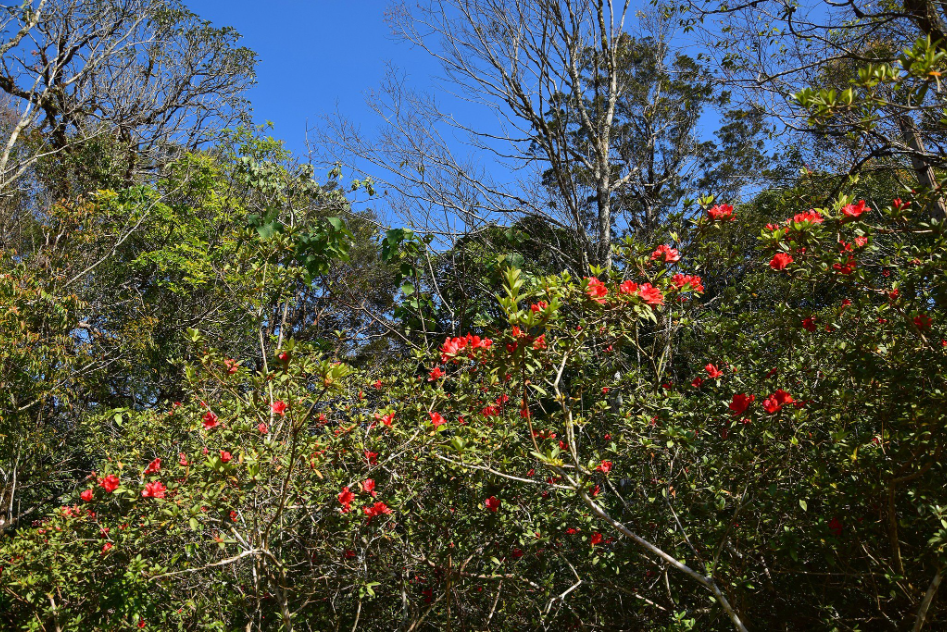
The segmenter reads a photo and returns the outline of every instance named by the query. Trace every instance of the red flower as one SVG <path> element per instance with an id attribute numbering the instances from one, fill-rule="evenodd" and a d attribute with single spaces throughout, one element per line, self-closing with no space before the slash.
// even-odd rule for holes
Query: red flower
<path id="1" fill-rule="evenodd" d="M 377 390 L 381 389 L 383 385 L 381 379 L 377 380 L 373 383 L 373 387 Z"/>
<path id="2" fill-rule="evenodd" d="M 913 322 L 918 329 L 923 330 L 930 328 L 932 322 L 931 318 L 924 314 L 920 314 L 913 318 Z"/>
<path id="3" fill-rule="evenodd" d="M 674 275 L 671 282 L 673 286 L 681 290 L 689 286 L 690 290 L 696 292 L 704 292 L 704 288 L 701 277 L 694 275 L 684 275 L 679 273 Z"/>
<path id="4" fill-rule="evenodd" d="M 697 377 L 692 381 L 691 385 L 695 388 L 700 388 L 703 384 L 704 380 L 699 377 Z"/>
<path id="5" fill-rule="evenodd" d="M 815 319 L 812 317 L 808 317 L 802 320 L 802 327 L 806 330 L 810 332 L 816 332 L 817 328 Z"/>
<path id="6" fill-rule="evenodd" d="M 183 453 L 179 453 L 179 462 L 181 466 L 187 466 L 188 463 L 187 460 L 185 453 L 181 452 Z"/>
<path id="7" fill-rule="evenodd" d="M 375 481 L 372 479 L 367 479 L 360 484 L 363 492 L 369 493 L 373 498 L 378 494 L 375 490 Z"/>
<path id="8" fill-rule="evenodd" d="M 259 432 L 264 435 L 268 434 L 268 429 L 267 424 L 263 423 L 260 423 L 257 427 Z"/>
<path id="9" fill-rule="evenodd" d="M 716 205 L 707 210 L 708 217 L 713 221 L 726 220 L 733 221 L 733 208 L 731 205 L 723 204 L 721 205 Z"/>
<path id="10" fill-rule="evenodd" d="M 235 510 L 231 510 L 229 513 L 229 516 L 232 522 L 237 522 L 238 516 L 237 512 Z"/>
<path id="11" fill-rule="evenodd" d="M 541 334 L 541 335 L 537 337 L 534 341 L 532 346 L 534 350 L 543 350 L 547 348 L 547 344 L 545 338 L 545 334 Z"/>
<path id="12" fill-rule="evenodd" d="M 596 470 L 605 473 L 603 474 L 608 474 L 612 470 L 613 466 L 612 462 L 605 460 L 603 460 L 600 465 L 596 467 Z"/>
<path id="13" fill-rule="evenodd" d="M 165 498 L 166 491 L 166 487 L 161 481 L 156 481 L 147 483 L 144 490 L 140 494 L 146 498 Z"/>
<path id="14" fill-rule="evenodd" d="M 602 393 L 604 394 L 608 394 L 609 390 L 609 387 L 603 387 L 602 389 Z"/>
<path id="15" fill-rule="evenodd" d="M 745 413 L 751 403 L 755 401 L 755 395 L 748 395 L 741 393 L 734 395 L 730 404 L 729 403 L 729 408 L 734 415 L 741 415 Z"/>
<path id="16" fill-rule="evenodd" d="M 120 482 L 119 477 L 115 475 L 109 475 L 102 479 L 100 484 L 107 493 L 111 493 L 120 486 Z"/>
<path id="17" fill-rule="evenodd" d="M 350 509 L 351 504 L 355 498 L 355 495 L 347 486 L 342 488 L 342 490 L 337 496 L 338 500 L 342 506 L 342 512 L 347 513 Z"/>
<path id="18" fill-rule="evenodd" d="M 604 538 L 601 533 L 594 533 L 591 537 L 590 542 L 593 547 L 597 545 L 602 543 Z"/>
<path id="19" fill-rule="evenodd" d="M 494 496 L 489 496 L 484 502 L 485 507 L 492 512 L 497 512 L 500 507 L 501 501 Z"/>
<path id="20" fill-rule="evenodd" d="M 374 517 L 382 515 L 388 515 L 392 513 L 392 510 L 383 502 L 379 501 L 370 506 L 363 507 L 364 513 L 368 516 L 369 520 Z"/>
<path id="21" fill-rule="evenodd" d="M 395 413 L 389 413 L 383 416 L 379 416 L 376 412 L 375 418 L 383 423 L 386 427 L 391 427 L 393 420 L 395 416 Z"/>
<path id="22" fill-rule="evenodd" d="M 856 237 L 854 241 L 857 247 L 864 247 L 868 242 L 868 238 L 863 236 L 858 236 L 860 237 Z"/>
<path id="23" fill-rule="evenodd" d="M 843 275 L 848 275 L 852 273 L 857 266 L 857 262 L 850 256 L 844 264 L 840 263 L 836 263 L 831 267 Z"/>
<path id="24" fill-rule="evenodd" d="M 651 254 L 651 260 L 657 260 L 662 259 L 666 263 L 678 262 L 680 259 L 679 252 L 667 245 L 661 245 Z"/>
<path id="25" fill-rule="evenodd" d="M 793 262 L 792 256 L 786 253 L 780 252 L 774 255 L 769 264 L 772 269 L 779 271 L 785 269 L 787 265 Z"/>
<path id="26" fill-rule="evenodd" d="M 91 488 L 83 491 L 80 495 L 81 499 L 86 502 L 91 502 L 93 498 L 94 492 Z"/>
<path id="27" fill-rule="evenodd" d="M 228 359 L 224 362 L 227 369 L 227 374 L 230 375 L 234 374 L 238 369 L 239 367 L 236 360 L 232 359 Z"/>
<path id="28" fill-rule="evenodd" d="M 828 524 L 829 529 L 835 537 L 841 537 L 843 530 L 843 524 L 837 517 L 833 517 Z"/>
<path id="29" fill-rule="evenodd" d="M 377 464 L 378 453 L 369 451 L 370 450 L 365 450 L 364 453 L 366 459 L 369 465 L 373 465 Z"/>
<path id="30" fill-rule="evenodd" d="M 436 428 L 447 422 L 438 412 L 428 412 L 431 419 L 431 422 L 434 426 Z"/>
<path id="31" fill-rule="evenodd" d="M 207 429 L 211 429 L 219 425 L 218 416 L 211 411 L 207 411 L 202 417 L 203 421 L 203 426 Z"/>
<path id="32" fill-rule="evenodd" d="M 152 474 L 159 472 L 161 468 L 161 458 L 156 458 L 149 464 L 144 473 L 145 475 Z"/>
<path id="33" fill-rule="evenodd" d="M 708 363 L 705 367 L 705 369 L 711 379 L 716 379 L 723 376 L 723 372 L 717 369 L 717 367 L 711 363 Z"/>
<path id="34" fill-rule="evenodd" d="M 849 204 L 844 206 L 841 210 L 843 215 L 847 218 L 855 219 L 865 212 L 869 210 L 864 200 L 860 200 L 857 204 Z"/>
<path id="35" fill-rule="evenodd" d="M 628 295 L 635 294 L 638 289 L 638 284 L 633 282 L 628 279 L 620 284 L 619 289 L 619 293 L 623 295 Z"/>
<path id="36" fill-rule="evenodd" d="M 540 301 L 530 306 L 531 312 L 537 313 L 543 311 L 548 307 L 548 303 L 545 301 Z"/>
<path id="37" fill-rule="evenodd" d="M 791 221 L 795 223 L 808 224 L 820 224 L 824 222 L 824 219 L 819 212 L 813 209 L 811 209 L 803 213 L 796 214 Z"/>
<path id="38" fill-rule="evenodd" d="M 103 546 L 101 551 L 101 555 L 105 555 L 107 552 L 113 548 L 113 544 L 110 542 L 106 542 Z"/>
<path id="39" fill-rule="evenodd" d="M 282 401 L 278 400 L 274 402 L 270 406 L 272 412 L 281 416 L 284 416 L 286 411 L 288 407 L 286 403 Z"/>
<path id="40" fill-rule="evenodd" d="M 643 283 L 639 289 L 639 294 L 646 304 L 653 306 L 663 305 L 664 301 L 664 297 L 660 289 L 654 287 L 649 283 Z"/>
<path id="41" fill-rule="evenodd" d="M 223 463 L 227 463 L 232 460 L 232 454 L 227 451 L 221 450 L 220 453 L 220 459 Z"/>
<path id="42" fill-rule="evenodd" d="M 522 557 L 525 553 L 520 549 L 515 547 L 512 551 L 512 556 L 517 559 Z"/>
<path id="43" fill-rule="evenodd" d="M 430 383 L 444 376 L 444 372 L 439 367 L 435 367 L 430 373 L 428 380 Z"/>
<path id="44" fill-rule="evenodd" d="M 286 363 L 289 361 L 289 354 L 286 352 L 280 352 L 277 357 L 281 362 Z"/>
<path id="45" fill-rule="evenodd" d="M 904 202 L 899 198 L 897 198 L 892 201 L 892 205 L 895 210 L 901 210 L 910 207 L 911 202 L 907 201 L 908 202 Z"/>
<path id="46" fill-rule="evenodd" d="M 587 278 L 587 286 L 585 291 L 588 297 L 599 303 L 604 303 L 607 293 L 607 289 L 603 283 L 595 277 Z"/>
<path id="47" fill-rule="evenodd" d="M 767 413 L 774 414 L 780 411 L 784 406 L 793 402 L 794 400 L 791 395 L 782 389 L 778 389 L 778 390 L 765 399 L 763 403 L 763 406 Z"/>

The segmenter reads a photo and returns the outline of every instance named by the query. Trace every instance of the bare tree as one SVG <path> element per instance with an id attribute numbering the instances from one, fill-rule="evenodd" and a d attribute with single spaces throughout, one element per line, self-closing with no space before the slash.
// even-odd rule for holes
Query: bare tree
<path id="1" fill-rule="evenodd" d="M 471 129 L 484 146 L 527 167 L 550 170 L 565 215 L 583 244 L 584 269 L 595 263 L 610 264 L 613 193 L 631 177 L 614 168 L 619 161 L 613 147 L 615 110 L 622 91 L 619 80 L 618 54 L 630 0 L 617 7 L 603 0 L 572 0 L 531 2 L 524 0 L 427 0 L 417 3 L 398 3 L 388 12 L 393 30 L 401 37 L 423 48 L 442 63 L 447 79 L 459 88 L 463 97 L 497 110 L 503 131 L 497 134 Z M 572 96 L 570 114 L 589 131 L 591 153 L 576 147 L 568 130 L 551 122 L 548 114 L 564 94 Z M 595 192 L 596 219 L 590 232 L 583 216 L 584 199 L 571 165 L 579 163 L 590 173 Z M 507 191 L 504 199 L 539 209 L 540 204 L 523 196 L 518 200 Z M 510 147 L 508 153 L 498 148 L 500 144 Z"/>
<path id="2" fill-rule="evenodd" d="M 230 28 L 215 28 L 185 9 L 177 0 L 65 0 L 51 4 L 43 0 L 2 9 L 5 20 L 0 26 L 0 89 L 11 98 L 17 121 L 8 129 L 0 153 L 0 194 L 9 194 L 12 187 L 42 158 L 64 154 L 96 138 L 106 137 L 119 143 L 124 179 L 129 180 L 172 146 L 194 147 L 211 137 L 214 130 L 237 120 L 247 107 L 241 94 L 254 80 L 255 54 L 235 45 L 239 35 Z M 40 142 L 26 138 L 28 132 L 39 132 Z"/>
<path id="3" fill-rule="evenodd" d="M 883 169 L 896 175 L 910 165 L 918 184 L 929 189 L 940 189 L 933 170 L 947 165 L 947 130 L 943 123 L 944 94 L 939 77 L 945 68 L 942 53 L 947 40 L 944 3 L 937 0 L 910 0 L 903 3 L 881 4 L 859 1 L 841 2 L 818 1 L 802 3 L 778 0 L 729 4 L 710 0 L 685 0 L 676 5 L 686 26 L 702 33 L 707 54 L 713 57 L 722 81 L 744 100 L 769 113 L 787 133 L 782 136 L 787 145 L 816 147 L 815 155 L 828 158 L 830 171 L 854 173 Z M 944 202 L 936 198 L 931 208 L 935 216 L 945 217 Z"/>

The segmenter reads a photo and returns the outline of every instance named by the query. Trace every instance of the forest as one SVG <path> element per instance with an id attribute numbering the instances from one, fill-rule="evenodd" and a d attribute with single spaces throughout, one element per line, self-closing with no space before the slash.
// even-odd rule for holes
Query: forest
<path id="1" fill-rule="evenodd" d="M 304 155 L 259 119 L 250 97 L 260 59 L 234 28 L 201 17 L 183 0 L 16 0 L 0 3 L 0 631 L 519 631 L 932 631 L 947 629 L 947 223 L 947 5 L 941 0 L 389 0 L 383 14 L 392 38 L 438 65 L 440 92 L 420 89 L 394 66 L 368 100 L 378 123 L 371 131 L 343 112 L 313 112 Z M 490 112 L 489 124 L 452 110 L 448 94 Z"/>

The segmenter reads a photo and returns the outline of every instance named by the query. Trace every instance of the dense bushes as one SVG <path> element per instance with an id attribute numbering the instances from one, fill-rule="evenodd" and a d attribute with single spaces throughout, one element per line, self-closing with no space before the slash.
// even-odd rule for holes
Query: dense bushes
<path id="1" fill-rule="evenodd" d="M 382 363 L 351 363 L 319 346 L 295 342 L 277 328 L 238 358 L 218 350 L 235 332 L 189 330 L 181 400 L 87 411 L 69 435 L 81 444 L 81 463 L 55 511 L 7 532 L 2 544 L 2 606 L 13 629 L 193 629 L 369 627 L 383 629 L 503 628 L 765 629 L 781 621 L 791 629 L 873 629 L 883 620 L 911 626 L 919 619 L 934 629 L 945 615 L 924 593 L 935 590 L 944 563 L 943 446 L 945 360 L 943 230 L 909 202 L 865 203 L 843 196 L 830 206 L 778 219 L 766 212 L 782 203 L 714 208 L 668 232 L 667 244 L 626 241 L 616 252 L 616 265 L 591 277 L 535 276 L 507 267 L 496 299 L 497 321 L 428 349 L 416 334 Z M 292 235 L 258 233 L 229 259 L 227 270 L 244 275 L 229 309 L 255 309 L 257 328 L 292 301 L 284 291 L 312 272 L 290 258 L 268 266 L 240 264 L 293 252 Z M 756 251 L 734 246 L 760 230 Z"/>

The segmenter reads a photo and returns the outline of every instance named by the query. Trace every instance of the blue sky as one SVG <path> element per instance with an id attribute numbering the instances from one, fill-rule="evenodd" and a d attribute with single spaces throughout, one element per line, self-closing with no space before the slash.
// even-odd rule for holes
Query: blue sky
<path id="1" fill-rule="evenodd" d="M 218 26 L 233 26 L 243 37 L 242 44 L 258 53 L 257 84 L 250 93 L 256 122 L 272 121 L 275 125 L 274 135 L 285 141 L 289 148 L 300 154 L 305 153 L 305 131 L 321 116 L 339 110 L 355 122 L 370 128 L 379 123 L 365 105 L 365 91 L 378 87 L 383 77 L 386 61 L 393 61 L 408 73 L 412 84 L 426 88 L 438 70 L 436 63 L 425 53 L 393 39 L 383 18 L 387 0 L 184 0 L 191 10 Z"/>

